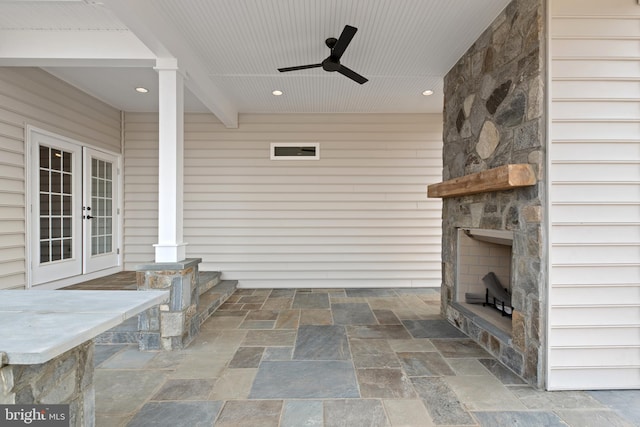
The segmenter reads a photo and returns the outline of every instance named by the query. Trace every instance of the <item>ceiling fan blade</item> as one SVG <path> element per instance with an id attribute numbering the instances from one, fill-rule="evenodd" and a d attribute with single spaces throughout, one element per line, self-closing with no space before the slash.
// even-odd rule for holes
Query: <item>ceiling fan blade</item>
<path id="1" fill-rule="evenodd" d="M 331 56 L 338 60 L 339 60 L 348 46 L 357 31 L 357 28 L 347 25 L 346 25 L 338 40 L 332 50 Z"/>
<path id="2" fill-rule="evenodd" d="M 279 68 L 278 71 L 283 72 L 293 71 L 298 70 L 309 69 L 314 68 L 318 68 L 322 67 L 322 66 L 321 62 L 320 64 L 314 64 L 299 66 L 287 67 L 283 68 Z"/>
<path id="3" fill-rule="evenodd" d="M 341 74 L 351 79 L 360 84 L 365 84 L 368 80 L 368 79 L 359 74 L 343 65 L 341 65 L 339 69 L 337 71 Z"/>

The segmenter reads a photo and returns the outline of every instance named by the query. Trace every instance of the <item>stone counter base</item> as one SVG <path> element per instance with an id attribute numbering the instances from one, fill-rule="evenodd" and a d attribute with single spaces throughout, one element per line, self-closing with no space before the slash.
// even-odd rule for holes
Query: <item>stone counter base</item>
<path id="1" fill-rule="evenodd" d="M 93 364 L 94 346 L 93 341 L 88 341 L 43 364 L 29 365 L 7 365 L 0 368 L 0 404 L 70 404 L 70 427 L 93 427 L 95 420 L 95 394 L 93 382 Z"/>

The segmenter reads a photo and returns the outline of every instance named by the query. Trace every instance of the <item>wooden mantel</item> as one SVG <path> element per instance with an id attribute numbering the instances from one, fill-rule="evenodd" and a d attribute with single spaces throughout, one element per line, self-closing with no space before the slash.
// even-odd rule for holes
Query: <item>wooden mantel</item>
<path id="1" fill-rule="evenodd" d="M 514 188 L 534 185 L 537 181 L 533 167 L 529 164 L 509 164 L 488 170 L 434 184 L 428 186 L 428 197 L 433 198 L 444 198 L 469 195 L 479 193 L 506 190 Z"/>

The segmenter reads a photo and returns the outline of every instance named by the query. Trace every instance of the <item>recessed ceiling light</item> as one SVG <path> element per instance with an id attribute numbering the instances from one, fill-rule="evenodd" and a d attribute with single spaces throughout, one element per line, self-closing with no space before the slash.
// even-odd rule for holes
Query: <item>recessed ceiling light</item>
<path id="1" fill-rule="evenodd" d="M 422 92 L 422 95 L 427 96 L 433 95 L 434 92 L 431 90 L 426 90 Z"/>
<path id="2" fill-rule="evenodd" d="M 272 91 L 272 93 L 274 96 L 279 96 L 283 95 L 283 92 L 279 90 L 276 90 Z"/>
<path id="3" fill-rule="evenodd" d="M 150 91 L 147 88 L 143 87 L 136 87 L 135 90 L 139 93 L 147 93 Z"/>

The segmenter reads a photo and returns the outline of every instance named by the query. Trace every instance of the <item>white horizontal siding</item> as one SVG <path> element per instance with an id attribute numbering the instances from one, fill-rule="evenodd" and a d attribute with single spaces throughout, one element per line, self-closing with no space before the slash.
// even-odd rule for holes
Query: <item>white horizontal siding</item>
<path id="1" fill-rule="evenodd" d="M 585 368 L 554 368 L 554 377 L 556 382 L 562 384 L 572 384 L 571 389 L 587 390 L 594 389 L 594 384 L 601 389 L 635 389 L 640 379 L 640 368 L 636 366 L 626 368 L 618 366 L 599 366 L 593 369 Z"/>
<path id="2" fill-rule="evenodd" d="M 26 287 L 26 238 L 25 149 L 25 124 L 33 125 L 89 144 L 93 146 L 119 152 L 120 148 L 120 115 L 118 111 L 70 86 L 40 69 L 0 67 L 0 289 Z"/>
<path id="3" fill-rule="evenodd" d="M 635 0 L 588 1 L 552 0 L 551 5 L 551 83 L 550 212 L 550 267 L 548 359 L 548 389 L 640 388 L 640 7 Z"/>
<path id="4" fill-rule="evenodd" d="M 152 245 L 157 243 L 158 199 L 158 122 L 156 114 L 136 114 L 126 113 L 124 123 L 124 135 L 125 141 L 123 166 L 124 170 L 124 201 L 123 242 L 124 264 L 125 270 L 134 268 L 137 264 L 153 262 L 154 258 L 154 250 Z M 140 166 L 143 162 L 149 166 Z"/>
<path id="5" fill-rule="evenodd" d="M 442 125 L 440 116 L 403 114 L 399 115 L 352 114 L 242 115 L 239 129 L 227 129 L 211 116 L 194 114 L 185 118 L 185 159 L 184 230 L 188 256 L 203 258 L 202 269 L 222 271 L 225 278 L 237 280 L 245 287 L 439 286 L 441 279 L 441 203 L 426 199 L 426 185 L 441 181 Z M 129 267 L 152 259 L 157 230 L 157 119 L 152 115 L 126 114 L 125 193 L 125 264 Z M 270 161 L 270 142 L 320 142 L 320 160 L 316 161 Z"/>

